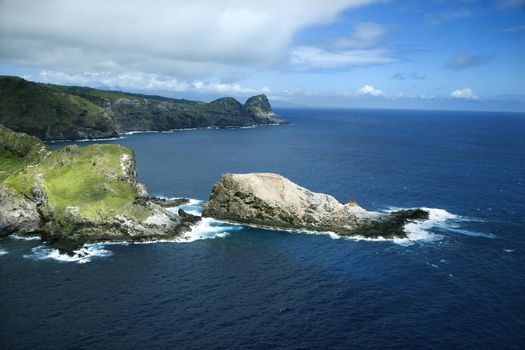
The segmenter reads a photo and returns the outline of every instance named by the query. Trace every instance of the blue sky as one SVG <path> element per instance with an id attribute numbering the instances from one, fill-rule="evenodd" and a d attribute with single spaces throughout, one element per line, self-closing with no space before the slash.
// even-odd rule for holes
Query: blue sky
<path id="1" fill-rule="evenodd" d="M 0 0 L 0 74 L 23 76 L 31 80 L 53 83 L 81 85 L 207 100 L 226 95 L 244 99 L 253 94 L 267 93 L 274 105 L 328 107 L 455 109 L 525 111 L 525 0 L 402 1 L 344 0 L 321 1 L 313 0 L 248 1 L 232 0 L 200 1 L 93 0 L 89 2 L 77 0 L 62 1 Z"/>

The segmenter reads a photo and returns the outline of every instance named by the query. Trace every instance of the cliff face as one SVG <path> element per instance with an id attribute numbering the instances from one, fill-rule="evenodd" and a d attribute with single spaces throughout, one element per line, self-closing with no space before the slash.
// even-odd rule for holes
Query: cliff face
<path id="1" fill-rule="evenodd" d="M 88 88 L 51 85 L 29 82 L 17 77 L 0 77 L 0 123 L 16 131 L 22 131 L 45 140 L 100 138 L 114 137 L 123 132 L 139 130 L 148 131 L 161 131 L 184 128 L 213 127 L 229 127 L 287 123 L 273 112 L 265 95 L 253 96 L 243 105 L 233 98 L 221 98 L 209 103 L 100 90 Z"/>
<path id="2" fill-rule="evenodd" d="M 271 123 L 281 124 L 282 120 L 279 116 L 273 113 L 270 103 L 265 95 L 258 95 L 249 98 L 246 102 L 244 106 L 251 114 L 256 116 L 261 119 L 267 119 L 271 125 Z"/>
<path id="3" fill-rule="evenodd" d="M 22 166 L 11 170 L 0 184 L 0 235 L 38 233 L 45 240 L 66 251 L 70 251 L 87 242 L 106 241 L 140 241 L 161 238 L 173 238 L 186 231 L 196 219 L 190 216 L 175 215 L 148 200 L 148 194 L 144 186 L 138 182 L 133 152 L 125 147 L 114 145 L 67 146 L 54 152 L 48 150 L 39 157 L 29 160 L 12 152 L 7 147 L 11 142 L 0 133 L 0 142 L 4 155 L 8 153 L 19 159 Z M 25 138 L 30 136 L 14 133 L 20 138 Z"/>
<path id="4" fill-rule="evenodd" d="M 389 214 L 385 213 L 367 211 L 355 203 L 342 204 L 330 195 L 312 192 L 300 186 L 277 174 L 265 173 L 253 173 L 251 174 L 226 174 L 214 185 L 209 200 L 205 205 L 203 215 L 219 219 L 248 224 L 252 224 L 287 229 L 302 229 L 316 231 L 329 231 L 344 235 L 358 235 L 368 237 L 406 237 L 403 227 L 409 220 L 428 219 L 428 213 L 422 210 L 406 210 Z"/>

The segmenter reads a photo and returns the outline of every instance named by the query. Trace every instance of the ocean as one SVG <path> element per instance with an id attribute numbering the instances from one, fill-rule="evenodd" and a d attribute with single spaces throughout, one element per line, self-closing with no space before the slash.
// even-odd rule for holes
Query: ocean
<path id="1" fill-rule="evenodd" d="M 86 248 L 87 257 L 66 257 L 39 241 L 8 238 L 0 240 L 0 348 L 5 349 L 167 349 L 523 349 L 525 341 L 525 114 L 484 112 L 312 109 L 281 109 L 276 111 L 292 124 L 249 128 L 184 130 L 165 133 L 137 133 L 103 143 L 118 143 L 135 150 L 139 176 L 154 196 L 193 198 L 185 209 L 198 214 L 213 185 L 223 173 L 276 172 L 309 189 L 333 195 L 344 203 L 353 199 L 366 209 L 386 211 L 398 208 L 427 207 L 431 213 L 431 221 L 406 227 L 410 238 L 402 240 L 344 239 L 334 235 L 276 231 L 229 224 L 207 218 L 186 241 L 143 244 L 95 244 Z M 65 143 L 53 143 L 52 148 L 62 147 Z"/>

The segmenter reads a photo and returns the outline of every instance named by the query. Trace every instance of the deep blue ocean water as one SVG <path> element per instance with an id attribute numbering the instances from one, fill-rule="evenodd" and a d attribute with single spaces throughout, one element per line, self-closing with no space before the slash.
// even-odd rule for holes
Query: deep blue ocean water
<path id="1" fill-rule="evenodd" d="M 0 349 L 138 349 L 149 348 L 212 349 L 369 349 L 522 349 L 525 345 L 525 114 L 372 110 L 316 110 L 284 109 L 277 111 L 293 124 L 245 129 L 201 130 L 137 134 L 113 141 L 135 150 L 139 175 L 152 194 L 205 200 L 214 182 L 225 172 L 277 172 L 312 190 L 328 193 L 345 202 L 353 198 L 366 209 L 382 210 L 413 207 L 433 208 L 433 225 L 411 227 L 409 241 L 372 241 L 337 239 L 328 235 L 280 232 L 210 222 L 200 228 L 192 242 L 94 246 L 91 261 L 64 262 L 38 240 L 28 241 L 9 238 L 0 241 Z"/>

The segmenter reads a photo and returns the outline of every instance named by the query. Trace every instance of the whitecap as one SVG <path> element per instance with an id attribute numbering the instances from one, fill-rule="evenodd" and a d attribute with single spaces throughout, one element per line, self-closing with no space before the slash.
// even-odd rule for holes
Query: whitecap
<path id="1" fill-rule="evenodd" d="M 93 258 L 111 256 L 112 252 L 108 250 L 104 249 L 104 245 L 100 243 L 95 243 L 93 244 L 86 244 L 81 248 L 74 251 L 74 255 L 63 254 L 57 249 L 44 245 L 35 247 L 31 249 L 31 253 L 23 256 L 25 258 L 33 260 L 53 260 L 63 262 L 86 263 L 92 261 Z"/>
<path id="2" fill-rule="evenodd" d="M 192 227 L 192 229 L 182 237 L 176 239 L 176 242 L 192 242 L 198 240 L 214 238 L 223 238 L 228 236 L 231 232 L 235 232 L 241 230 L 244 226 L 237 224 L 232 224 L 228 223 L 218 220 L 206 217 L 203 217 L 199 223 Z"/>
<path id="3" fill-rule="evenodd" d="M 404 229 L 407 235 L 406 239 L 394 239 L 394 243 L 405 245 L 411 245 L 415 241 L 428 241 L 441 240 L 443 236 L 434 232 L 437 230 L 441 233 L 456 233 L 472 237 L 494 238 L 495 234 L 465 229 L 461 225 L 468 222 L 484 222 L 481 219 L 472 217 L 462 216 L 451 213 L 444 209 L 421 207 L 420 209 L 427 211 L 430 214 L 428 220 L 418 220 L 405 224 Z M 391 212 L 401 210 L 414 209 L 416 208 L 401 208 L 391 207 L 386 211 Z"/>
<path id="4" fill-rule="evenodd" d="M 7 250 L 4 249 L 0 247 L 0 256 L 2 256 L 8 254 Z"/>
<path id="5" fill-rule="evenodd" d="M 22 236 L 14 234 L 9 235 L 11 236 L 7 236 L 11 239 L 16 240 L 23 240 L 28 241 L 37 240 L 41 240 L 41 237 L 39 236 Z"/>
<path id="6" fill-rule="evenodd" d="M 177 213 L 179 209 L 181 209 L 188 213 L 193 215 L 200 216 L 202 215 L 203 207 L 203 202 L 202 200 L 194 199 L 189 199 L 189 202 L 186 203 L 178 206 L 166 208 L 169 211 L 173 213 Z M 167 199 L 172 200 L 180 199 L 182 198 L 175 197 L 167 198 Z M 158 198 L 162 198 L 164 197 L 160 197 Z"/>
<path id="7" fill-rule="evenodd" d="M 135 131 L 130 131 L 122 133 L 124 135 L 133 135 L 137 134 L 152 133 L 158 133 L 158 131 L 144 130 L 133 130 Z"/>
<path id="8" fill-rule="evenodd" d="M 55 140 L 51 140 L 45 141 L 46 143 L 55 144 L 53 143 L 73 142 L 91 142 L 110 141 L 124 139 L 124 137 L 120 136 L 116 137 L 104 138 L 98 138 L 88 139 L 90 138 L 82 139 L 73 139 Z"/>

